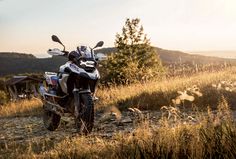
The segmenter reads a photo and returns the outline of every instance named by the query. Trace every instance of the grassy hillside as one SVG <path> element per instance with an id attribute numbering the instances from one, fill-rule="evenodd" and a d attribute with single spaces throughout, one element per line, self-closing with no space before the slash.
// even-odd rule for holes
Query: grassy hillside
<path id="1" fill-rule="evenodd" d="M 96 104 L 96 110 L 102 110 L 108 107 L 114 106 L 122 110 L 127 110 L 127 108 L 132 107 L 138 108 L 142 110 L 160 110 L 161 107 L 164 106 L 174 105 L 173 100 L 180 95 L 178 91 L 182 92 L 186 91 L 188 95 L 194 96 L 194 101 L 190 102 L 185 100 L 185 103 L 181 103 L 180 105 L 184 104 L 186 108 L 194 106 L 206 110 L 208 105 L 212 107 L 210 108 L 216 109 L 220 99 L 223 95 L 225 97 L 229 105 L 232 109 L 236 110 L 236 97 L 236 67 L 232 67 L 234 68 L 229 68 L 223 71 L 210 73 L 207 72 L 194 75 L 190 77 L 179 77 L 167 79 L 163 79 L 162 81 L 150 81 L 146 83 L 142 83 L 125 86 L 113 86 L 109 88 L 106 87 L 97 89 L 97 94 L 95 94 L 99 97 L 99 101 Z M 31 113 L 30 108 L 22 106 L 18 107 L 18 106 L 14 104 L 11 106 L 6 106 L 1 108 L 0 112 L 0 116 L 16 116 L 20 114 L 24 115 Z M 199 96 L 190 91 L 190 90 L 196 86 L 203 95 Z M 37 106 L 42 106 L 37 101 Z M 33 111 L 38 108 L 33 107 Z"/>
<path id="2" fill-rule="evenodd" d="M 6 127 L 6 123 L 11 125 L 15 123 L 7 121 L 16 117 L 17 121 L 26 121 L 27 115 L 31 121 L 31 125 L 25 125 L 24 129 L 28 131 L 26 135 L 27 140 L 22 140 L 22 137 L 11 135 L 13 140 L 4 140 L 4 134 L 1 134 L 0 145 L 0 158 L 218 158 L 233 158 L 236 154 L 236 129 L 234 119 L 231 110 L 235 109 L 236 75 L 236 67 L 220 72 L 199 74 L 187 78 L 183 77 L 168 79 L 161 81 L 155 81 L 127 86 L 123 86 L 107 88 L 100 88 L 96 95 L 101 99 L 97 105 L 96 110 L 103 111 L 111 107 L 114 109 L 109 109 L 109 113 L 118 111 L 114 107 L 122 110 L 122 115 L 130 108 L 138 108 L 142 111 L 132 115 L 138 117 L 130 123 L 135 128 L 128 132 L 122 131 L 115 131 L 113 136 L 108 137 L 104 137 L 97 135 L 103 128 L 104 123 L 96 123 L 95 126 L 101 126 L 88 136 L 82 136 L 69 132 L 65 135 L 67 127 L 60 126 L 64 128 L 51 132 L 45 131 L 40 122 L 36 121 L 41 119 L 36 118 L 35 115 L 40 115 L 41 104 L 38 100 L 29 102 L 23 102 L 14 104 L 6 105 L 0 108 L 0 114 L 2 123 L 6 131 L 10 128 Z M 153 116 L 144 114 L 144 109 L 149 110 L 150 113 L 156 110 L 161 111 L 159 115 Z M 17 132 L 24 128 L 16 124 L 15 129 L 20 128 Z M 122 123 L 116 122 L 119 124 L 114 127 L 120 127 Z M 38 132 L 42 132 L 43 130 L 44 134 L 39 135 Z M 7 132 L 14 134 L 13 130 Z M 112 119 L 104 122 L 112 122 Z M 208 106 L 214 109 L 212 111 Z M 38 134 L 32 136 L 35 132 Z M 180 99 L 180 103 L 176 102 Z M 153 123 L 154 119 L 157 122 Z"/>
<path id="3" fill-rule="evenodd" d="M 194 105 L 198 107 L 206 109 L 209 105 L 213 108 L 217 107 L 218 102 L 222 95 L 226 97 L 230 105 L 235 109 L 236 104 L 235 98 L 236 94 L 234 91 L 229 91 L 225 90 L 225 87 L 233 87 L 232 90 L 234 90 L 235 85 L 230 84 L 236 82 L 236 68 L 234 67 L 225 71 L 209 73 L 202 73 L 188 77 L 180 77 L 165 79 L 162 81 L 156 81 L 144 83 L 136 84 L 129 86 L 120 86 L 109 88 L 100 89 L 97 93 L 100 98 L 99 106 L 110 105 L 117 106 L 123 108 L 131 107 L 135 107 L 143 109 L 149 109 L 158 110 L 164 105 L 171 105 L 173 99 L 180 95 L 177 91 L 187 91 L 194 87 L 198 87 L 200 91 L 203 95 L 202 97 L 195 96 L 195 100 L 191 103 L 185 102 L 185 107 Z M 211 85 L 213 84 L 222 86 L 220 88 L 216 88 Z"/>

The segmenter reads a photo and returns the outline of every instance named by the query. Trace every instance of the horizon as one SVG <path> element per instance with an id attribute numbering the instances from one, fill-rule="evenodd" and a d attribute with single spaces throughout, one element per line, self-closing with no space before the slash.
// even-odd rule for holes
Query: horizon
<path id="1" fill-rule="evenodd" d="M 183 53 L 190 54 L 194 55 L 194 54 L 198 55 L 209 56 L 216 57 L 225 58 L 232 59 L 236 59 L 236 50 L 204 50 L 194 51 L 190 51 L 174 50 L 170 50 L 172 51 L 179 51 Z M 48 54 L 40 54 L 38 55 L 32 54 L 38 58 L 47 58 L 51 56 Z M 169 50 L 171 49 L 162 48 L 160 49 Z M 112 48 L 110 47 L 101 47 L 104 48 Z M 156 47 L 155 45 L 154 47 Z"/>
<path id="2" fill-rule="evenodd" d="M 164 48 L 159 48 L 161 49 L 173 51 L 179 51 L 183 53 L 195 55 L 199 55 L 215 57 L 225 58 L 232 59 L 236 59 L 236 50 L 206 50 L 190 51 L 174 50 L 172 50 Z M 31 54 L 37 58 L 49 58 L 52 56 L 50 55 L 45 52 L 45 54 L 37 54 L 21 52 L 4 52 L 0 51 L 0 55 L 2 53 L 14 53 L 25 54 L 29 54 L 29 55 Z M 100 49 L 113 48 L 111 47 L 103 47 Z M 160 47 L 152 46 L 158 48 Z"/>
<path id="3" fill-rule="evenodd" d="M 105 40 L 105 47 L 114 47 L 115 35 L 121 32 L 125 22 L 126 18 L 140 18 L 144 31 L 151 40 L 151 45 L 161 48 L 171 50 L 176 50 L 188 53 L 195 52 L 203 52 L 215 50 L 236 50 L 236 46 L 233 41 L 236 41 L 236 2 L 232 0 L 181 0 L 177 2 L 172 0 L 163 1 L 159 0 L 151 0 L 147 2 L 143 0 L 123 0 L 113 2 L 106 0 L 95 1 L 97 0 L 85 1 L 81 0 L 77 1 L 73 0 L 68 1 L 58 0 L 45 1 L 33 0 L 23 0 L 19 1 L 15 0 L 0 0 L 0 23 L 1 27 L 0 34 L 0 52 L 15 52 L 30 53 L 38 57 L 43 57 L 48 56 L 46 52 L 49 48 L 62 47 L 51 41 L 51 35 L 56 33 L 69 50 L 74 50 L 79 43 L 89 44 L 90 46 L 95 45 L 98 40 Z"/>

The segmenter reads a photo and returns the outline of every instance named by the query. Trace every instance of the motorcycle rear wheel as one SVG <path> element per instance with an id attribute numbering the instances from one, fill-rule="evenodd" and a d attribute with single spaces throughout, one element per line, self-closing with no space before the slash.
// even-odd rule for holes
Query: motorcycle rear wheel
<path id="1" fill-rule="evenodd" d="M 44 110 L 43 119 L 44 124 L 45 128 L 51 131 L 53 131 L 57 129 L 60 123 L 61 116 L 56 114 L 55 113 L 48 110 Z"/>
<path id="2" fill-rule="evenodd" d="M 80 114 L 78 118 L 76 118 L 76 124 L 77 130 L 81 133 L 86 135 L 92 131 L 94 124 L 94 103 L 92 99 L 92 95 L 90 94 L 80 94 L 80 112 L 79 112 Z"/>

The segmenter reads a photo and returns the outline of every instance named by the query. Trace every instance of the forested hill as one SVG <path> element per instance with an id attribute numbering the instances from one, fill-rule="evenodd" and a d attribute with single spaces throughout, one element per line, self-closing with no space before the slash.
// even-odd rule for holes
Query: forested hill
<path id="1" fill-rule="evenodd" d="M 5 58 L 19 58 L 30 59 L 34 59 L 37 57 L 33 56 L 35 55 L 22 53 L 10 52 L 12 53 L 6 52 L 0 52 L 0 59 Z"/>
<path id="2" fill-rule="evenodd" d="M 63 57 L 42 58 L 36 58 L 35 56 L 27 54 L 9 53 L 0 53 L 0 76 L 9 75 L 13 75 L 23 73 L 41 73 L 47 71 L 58 71 L 60 65 L 61 65 L 67 61 L 67 59 Z"/>
<path id="3" fill-rule="evenodd" d="M 37 58 L 33 55 L 31 54 L 13 53 L 1 53 L 0 51 L 0 76 L 11 75 L 23 73 L 42 73 L 46 71 L 58 71 L 59 67 L 67 61 L 67 59 L 63 57 L 41 58 Z M 177 63 L 189 63 L 206 64 L 221 63 L 228 62 L 226 63 L 236 64 L 236 60 L 230 59 L 226 59 L 222 58 L 205 56 L 201 55 L 196 55 L 184 53 L 179 51 L 167 50 L 159 48 L 156 48 L 159 55 L 164 64 Z M 105 54 L 109 54 L 116 51 L 116 49 L 114 48 L 102 48 L 104 49 L 99 49 L 95 52 L 100 52 Z"/>
<path id="4" fill-rule="evenodd" d="M 171 63 L 190 63 L 205 64 L 223 63 L 225 62 L 236 63 L 236 59 L 232 59 L 209 56 L 207 56 L 196 54 L 190 54 L 179 51 L 169 50 L 164 49 L 156 47 L 155 48 L 159 56 L 163 62 L 168 64 Z M 107 54 L 114 52 L 116 52 L 116 48 L 114 48 L 110 47 L 112 48 L 105 48 L 97 50 L 97 52 L 99 52 Z"/>

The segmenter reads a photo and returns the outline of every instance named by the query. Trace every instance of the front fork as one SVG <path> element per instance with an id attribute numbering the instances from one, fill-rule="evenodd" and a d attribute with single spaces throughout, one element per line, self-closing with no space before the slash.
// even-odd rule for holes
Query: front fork
<path id="1" fill-rule="evenodd" d="M 79 90 L 75 90 L 73 91 L 74 99 L 74 110 L 75 108 L 74 113 L 75 117 L 78 118 L 79 116 L 80 101 L 80 97 Z"/>

